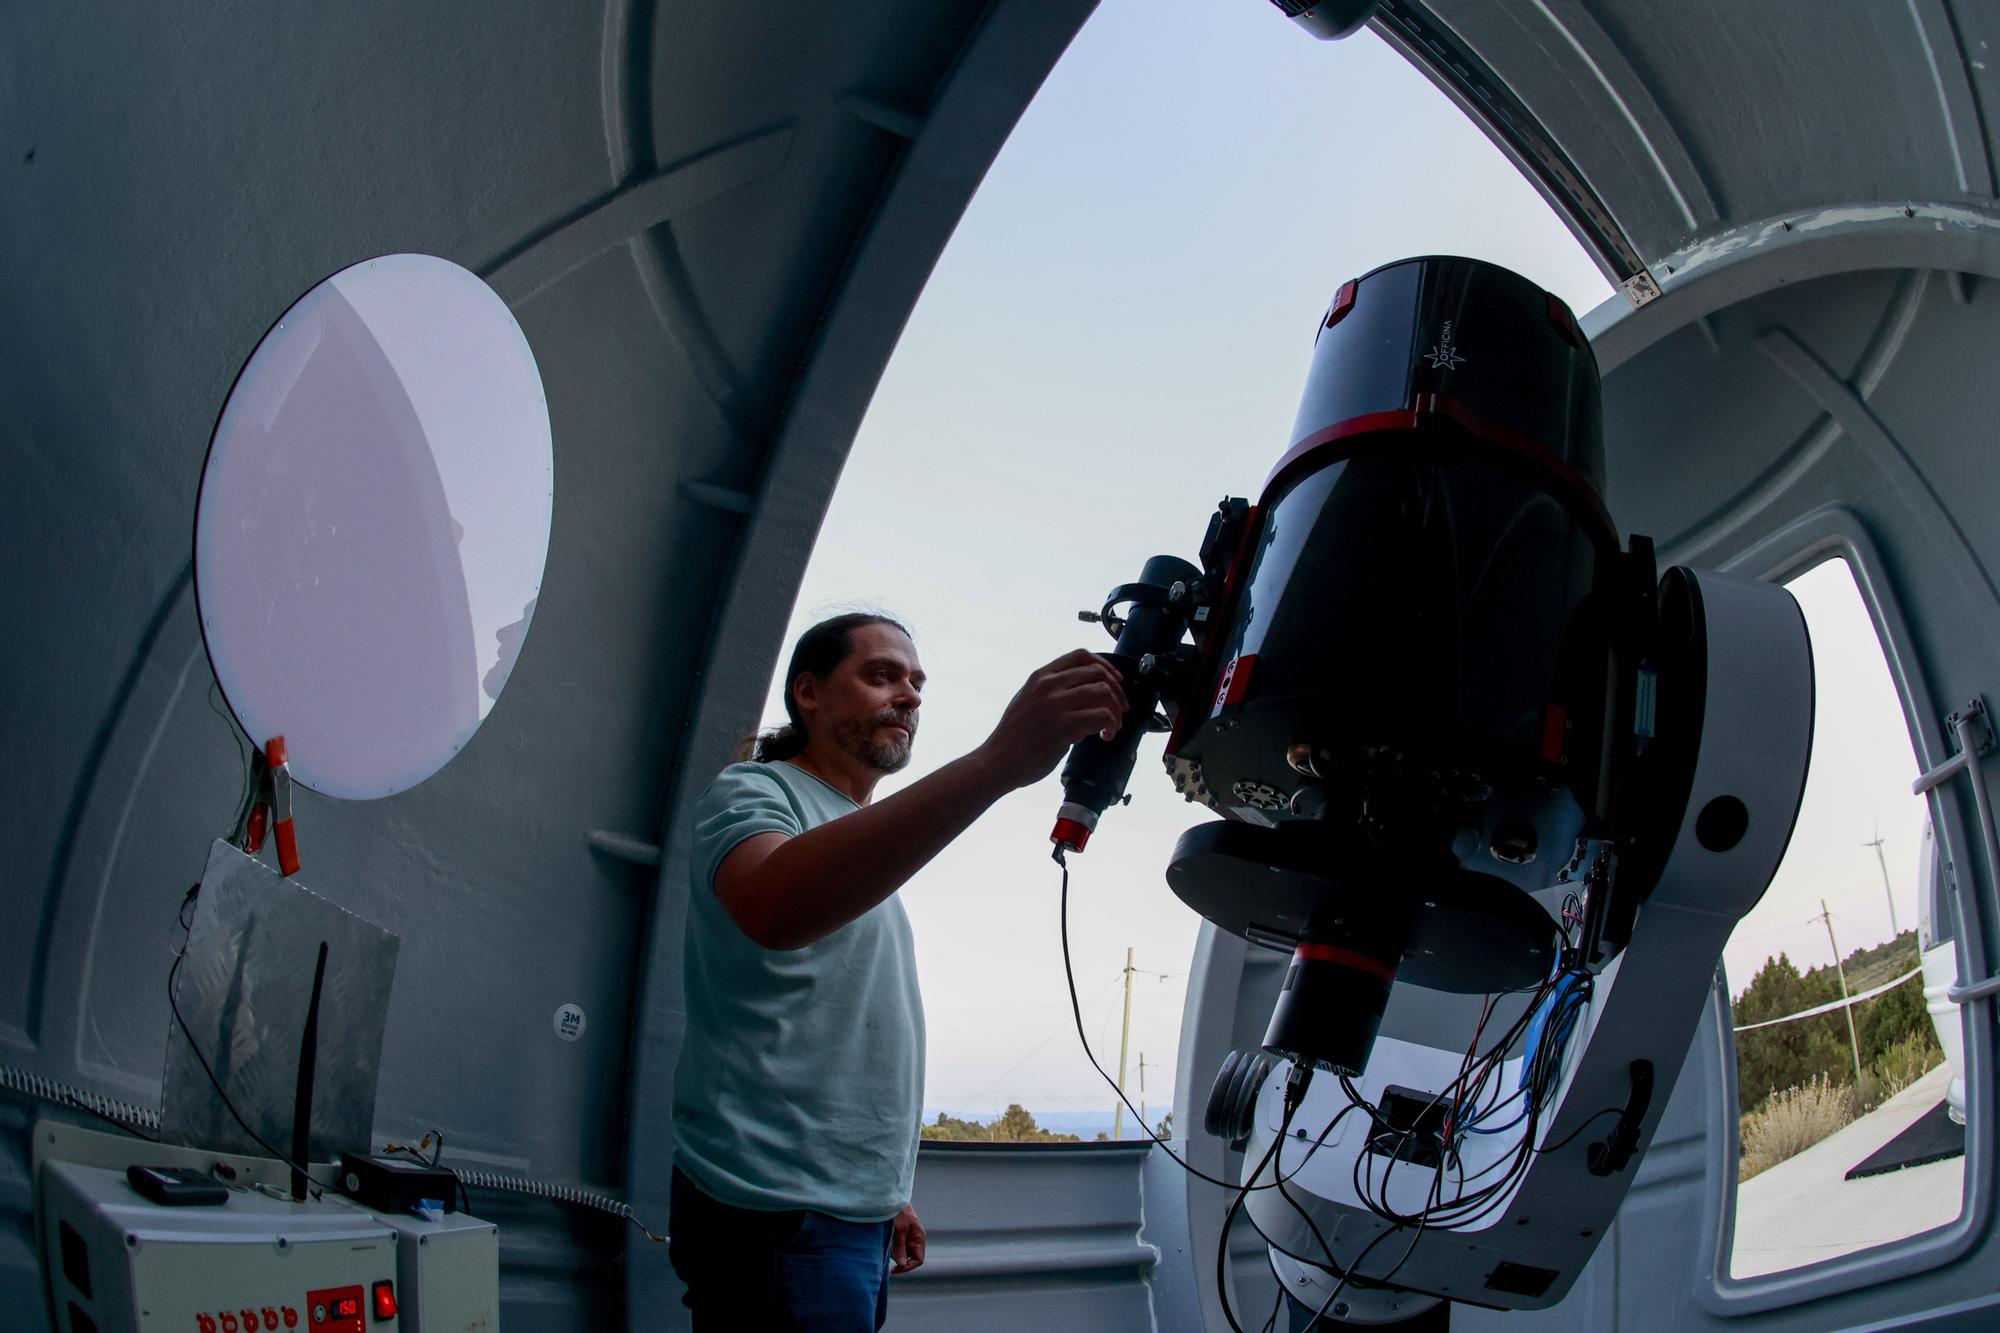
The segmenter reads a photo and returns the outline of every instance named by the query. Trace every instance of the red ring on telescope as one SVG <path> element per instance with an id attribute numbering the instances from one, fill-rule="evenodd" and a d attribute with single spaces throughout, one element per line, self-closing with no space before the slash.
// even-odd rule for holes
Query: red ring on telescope
<path id="1" fill-rule="evenodd" d="M 1588 478 L 1561 457 L 1521 432 L 1480 417 L 1455 398 L 1437 394 L 1418 394 L 1411 408 L 1364 414 L 1334 423 L 1303 438 L 1284 455 L 1268 477 L 1257 508 L 1266 512 L 1277 491 L 1300 475 L 1339 460 L 1355 450 L 1330 452 L 1330 447 L 1357 437 L 1388 432 L 1403 434 L 1443 421 L 1502 451 L 1502 461 L 1513 461 L 1548 486 L 1552 495 L 1595 530 L 1590 534 L 1597 545 L 1616 552 L 1619 538 L 1607 508 Z"/>
<path id="2" fill-rule="evenodd" d="M 1294 961 L 1330 962 L 1374 977 L 1385 983 L 1393 983 L 1397 971 L 1393 965 L 1354 950 L 1324 943 L 1302 942 L 1294 950 Z"/>

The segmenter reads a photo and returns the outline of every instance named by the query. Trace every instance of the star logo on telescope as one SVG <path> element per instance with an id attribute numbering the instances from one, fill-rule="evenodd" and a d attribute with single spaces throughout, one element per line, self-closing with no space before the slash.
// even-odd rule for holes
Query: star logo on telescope
<path id="1" fill-rule="evenodd" d="M 1457 352 L 1455 342 L 1455 321 L 1445 320 L 1439 332 L 1439 338 L 1430 351 L 1424 354 L 1433 370 L 1453 370 L 1465 361 Z"/>

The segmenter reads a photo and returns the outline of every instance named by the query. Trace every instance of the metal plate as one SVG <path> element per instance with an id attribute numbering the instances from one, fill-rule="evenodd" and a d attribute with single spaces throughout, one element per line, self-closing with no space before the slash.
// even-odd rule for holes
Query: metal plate
<path id="1" fill-rule="evenodd" d="M 236 1110 L 273 1148 L 290 1153 L 300 1043 L 320 942 L 330 946 L 321 1002 L 310 1152 L 316 1162 L 371 1142 L 378 1071 L 399 942 L 396 936 L 313 893 L 219 839 L 212 846 L 178 983 L 178 1010 Z M 227 1111 L 178 1025 L 170 1019 L 161 1133 L 165 1140 L 223 1151 L 264 1153 Z"/>

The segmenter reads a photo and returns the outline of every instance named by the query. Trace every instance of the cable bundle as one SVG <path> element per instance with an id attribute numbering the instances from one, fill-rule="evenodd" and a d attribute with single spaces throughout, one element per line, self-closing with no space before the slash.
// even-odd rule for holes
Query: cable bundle
<path id="1" fill-rule="evenodd" d="M 1457 1077 L 1424 1110 L 1445 1106 L 1442 1128 L 1427 1143 L 1416 1131 L 1377 1130 L 1353 1163 L 1354 1192 L 1379 1217 L 1395 1223 L 1450 1230 L 1470 1226 L 1500 1209 L 1537 1154 L 1555 1151 L 1577 1136 L 1540 1148 L 1534 1147 L 1541 1121 L 1560 1086 L 1564 1055 L 1577 1023 L 1592 997 L 1593 977 L 1581 965 L 1570 927 L 1580 921 L 1580 905 L 1573 893 L 1563 903 L 1562 944 L 1554 970 L 1536 988 L 1521 1016 L 1481 1054 L 1480 1043 L 1499 997 L 1488 997 Z M 1435 1146 L 1434 1160 L 1424 1206 L 1408 1214 L 1390 1203 L 1389 1183 L 1399 1165 L 1407 1166 L 1419 1146 Z M 1468 1176 L 1460 1154 L 1468 1134 L 1492 1135 L 1516 1130 L 1520 1136 L 1508 1154 Z M 1502 1097 L 1501 1069 L 1519 1048 L 1523 1062 L 1513 1091 Z M 1383 1114 L 1344 1077 L 1341 1082 L 1351 1101 L 1383 1125 Z M 1455 1173 L 1455 1190 L 1447 1197 L 1447 1173 Z M 1377 1157 L 1387 1158 L 1377 1181 L 1375 1162 Z M 1618 1109 L 1606 1107 L 1584 1125 Z"/>
<path id="2" fill-rule="evenodd" d="M 1224 1317 L 1232 1330 L 1241 1330 L 1229 1303 L 1226 1276 L 1227 1236 L 1240 1211 L 1273 1250 L 1338 1277 L 1337 1285 L 1319 1309 L 1321 1316 L 1348 1285 L 1386 1286 L 1408 1261 L 1425 1230 L 1463 1228 L 1501 1206 L 1535 1154 L 1556 1151 L 1616 1106 L 1599 1111 L 1563 1141 L 1538 1150 L 1533 1146 L 1540 1119 L 1559 1084 L 1564 1049 L 1591 994 L 1591 975 L 1581 967 L 1571 929 L 1582 922 L 1582 904 L 1570 893 L 1563 904 L 1562 945 L 1555 970 L 1536 987 L 1523 1014 L 1481 1055 L 1480 1042 L 1500 996 L 1488 996 L 1456 1079 L 1432 1098 L 1419 1120 L 1442 1104 L 1448 1108 L 1436 1141 L 1439 1150 L 1422 1208 L 1404 1215 L 1390 1205 L 1387 1194 L 1389 1175 L 1419 1140 L 1417 1133 L 1375 1130 L 1355 1162 L 1355 1193 L 1389 1226 L 1370 1240 L 1349 1266 L 1340 1266 L 1314 1220 L 1286 1187 L 1350 1112 L 1364 1110 L 1378 1127 L 1384 1123 L 1380 1109 L 1365 1099 L 1347 1076 L 1340 1079 L 1349 1101 L 1318 1134 L 1299 1162 L 1287 1169 L 1281 1155 L 1312 1070 L 1295 1065 L 1288 1077 L 1283 1117 L 1271 1144 L 1240 1186 L 1202 1172 L 1162 1143 L 1155 1145 L 1191 1176 L 1233 1193 L 1217 1243 L 1216 1279 Z M 1310 1258 L 1276 1243 L 1243 1207 L 1252 1191 L 1276 1189 L 1312 1232 L 1324 1258 Z M 1249 1080 L 1250 1061 L 1234 1052 L 1219 1077 L 1211 1134 L 1235 1129 L 1234 1117 L 1220 1114 L 1253 1107 L 1266 1073 Z M 1086 1058 L 1129 1108 L 1130 1101 L 1092 1053 L 1083 1025 L 1070 953 L 1067 918 L 1070 873 L 1060 845 L 1052 857 L 1061 868 L 1059 929 L 1074 1024 Z M 1521 1139 L 1511 1154 L 1467 1177 L 1458 1152 L 1467 1132 L 1495 1133 L 1521 1125 Z M 1365 1276 L 1357 1270 L 1381 1242 L 1406 1229 L 1414 1232 L 1400 1259 L 1380 1276 Z M 1517 1046 L 1529 1048 L 1515 1092 L 1501 1099 L 1500 1071 Z M 1513 1121 L 1488 1129 L 1476 1128 L 1519 1103 L 1522 1109 Z M 1389 1160 L 1378 1189 L 1373 1179 L 1373 1161 L 1387 1147 Z M 1443 1198 L 1447 1169 L 1457 1172 L 1457 1196 Z M 1501 1176 L 1467 1193 L 1466 1186 L 1497 1170 Z M 1271 1180 L 1258 1181 L 1275 1164 Z"/>

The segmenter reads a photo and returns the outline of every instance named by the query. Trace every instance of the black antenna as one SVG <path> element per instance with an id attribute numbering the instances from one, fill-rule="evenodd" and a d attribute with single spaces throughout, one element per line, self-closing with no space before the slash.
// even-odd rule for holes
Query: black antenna
<path id="1" fill-rule="evenodd" d="M 327 942 L 321 941 L 309 1005 L 301 1039 L 295 1100 L 291 1162 L 291 1191 L 294 1202 L 306 1201 L 309 1181 L 303 1164 L 308 1160 L 312 1102 L 316 1072 L 317 1036 L 322 989 L 329 950 Z"/>

